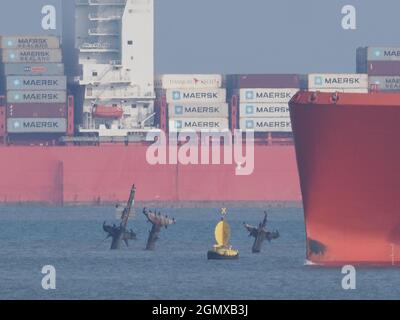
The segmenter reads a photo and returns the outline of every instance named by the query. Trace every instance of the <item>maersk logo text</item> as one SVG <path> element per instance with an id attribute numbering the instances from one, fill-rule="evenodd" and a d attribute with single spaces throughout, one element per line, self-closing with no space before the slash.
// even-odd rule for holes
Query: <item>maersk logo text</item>
<path id="1" fill-rule="evenodd" d="M 315 85 L 322 85 L 323 83 L 323 78 L 321 77 L 316 77 L 315 80 Z"/>
<path id="2" fill-rule="evenodd" d="M 174 91 L 172 94 L 172 95 L 173 100 L 180 100 L 181 98 L 181 93 L 178 91 Z"/>
<path id="3" fill-rule="evenodd" d="M 177 120 L 176 122 L 175 120 L 175 129 L 181 129 L 182 127 L 182 121 L 181 120 Z"/>
<path id="4" fill-rule="evenodd" d="M 400 50 L 388 50 L 384 51 L 384 56 L 387 57 L 400 57 Z"/>
<path id="5" fill-rule="evenodd" d="M 254 121 L 252 120 L 246 120 L 246 129 L 254 129 Z"/>
<path id="6" fill-rule="evenodd" d="M 254 106 L 250 105 L 247 105 L 246 108 L 246 114 L 248 115 L 250 114 L 254 114 Z"/>
<path id="7" fill-rule="evenodd" d="M 254 92 L 252 91 L 246 91 L 245 95 L 247 100 L 253 100 L 254 98 Z"/>
<path id="8" fill-rule="evenodd" d="M 184 114 L 183 113 L 183 107 L 181 106 L 175 106 L 175 114 L 180 115 Z"/>

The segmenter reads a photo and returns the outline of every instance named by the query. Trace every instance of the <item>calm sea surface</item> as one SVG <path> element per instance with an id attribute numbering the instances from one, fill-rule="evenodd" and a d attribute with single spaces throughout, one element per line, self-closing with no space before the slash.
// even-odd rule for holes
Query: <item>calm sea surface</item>
<path id="1" fill-rule="evenodd" d="M 340 268 L 324 268 L 305 265 L 305 236 L 302 210 L 297 208 L 271 209 L 269 214 L 270 228 L 280 230 L 281 237 L 270 244 L 266 241 L 261 254 L 251 254 L 252 240 L 242 225 L 243 221 L 256 225 L 263 218 L 262 209 L 228 209 L 228 217 L 232 231 L 231 245 L 240 250 L 240 259 L 236 261 L 207 261 L 206 253 L 214 243 L 213 235 L 215 223 L 219 220 L 219 209 L 170 209 L 163 211 L 177 220 L 177 224 L 163 230 L 155 252 L 144 251 L 150 225 L 140 211 L 130 225 L 138 235 L 138 240 L 119 251 L 109 251 L 110 239 L 102 241 L 106 236 L 101 227 L 104 220 L 113 222 L 115 218 L 114 207 L 86 207 L 0 206 L 0 299 L 361 299 L 400 299 L 400 270 L 395 268 L 357 268 L 357 290 L 346 291 L 341 288 L 342 275 Z M 56 269 L 56 290 L 44 291 L 41 286 L 42 276 L 41 270 L 44 265 L 53 265 Z"/>

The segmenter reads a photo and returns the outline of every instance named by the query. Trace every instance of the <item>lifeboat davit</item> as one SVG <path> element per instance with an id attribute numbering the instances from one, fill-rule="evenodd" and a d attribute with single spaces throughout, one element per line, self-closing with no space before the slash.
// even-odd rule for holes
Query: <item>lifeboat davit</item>
<path id="1" fill-rule="evenodd" d="M 93 116 L 97 118 L 114 119 L 118 119 L 122 117 L 123 115 L 123 108 L 119 106 L 98 105 L 94 107 L 93 112 Z"/>

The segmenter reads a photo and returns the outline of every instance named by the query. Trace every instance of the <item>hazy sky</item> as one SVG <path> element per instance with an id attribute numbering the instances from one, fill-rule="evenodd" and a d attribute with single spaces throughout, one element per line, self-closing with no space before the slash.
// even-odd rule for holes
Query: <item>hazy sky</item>
<path id="1" fill-rule="evenodd" d="M 358 46 L 375 45 L 400 46 L 400 34 L 399 30 L 400 0 L 171 0 L 155 0 L 156 34 L 155 49 L 156 73 L 204 73 L 208 72 L 229 73 L 272 73 L 355 72 L 355 51 Z M 24 21 L 33 15 L 27 7 L 30 2 L 40 2 L 45 3 L 51 0 L 1 0 L 0 21 L 0 33 L 6 29 L 11 30 L 15 34 L 25 30 Z M 357 31 L 344 31 L 341 26 L 341 8 L 347 4 L 355 5 L 357 12 Z M 62 0 L 72 2 L 76 0 Z"/>
<path id="2" fill-rule="evenodd" d="M 399 30 L 400 0 L 233 0 L 156 0 L 156 68 L 159 73 L 178 72 L 204 72 L 247 73 L 292 72 L 298 73 L 317 72 L 355 72 L 355 48 L 361 45 L 385 45 L 400 46 L 400 34 Z M 355 5 L 357 12 L 357 31 L 344 31 L 341 26 L 341 8 L 347 4 Z"/>

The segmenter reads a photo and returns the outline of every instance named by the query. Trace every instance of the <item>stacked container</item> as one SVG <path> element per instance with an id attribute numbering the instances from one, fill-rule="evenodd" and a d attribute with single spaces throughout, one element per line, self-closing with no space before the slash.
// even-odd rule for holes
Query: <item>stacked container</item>
<path id="1" fill-rule="evenodd" d="M 308 91 L 332 92 L 353 93 L 368 93 L 368 74 L 308 74 Z"/>
<path id="2" fill-rule="evenodd" d="M 369 87 L 380 91 L 393 92 L 400 91 L 400 48 L 388 47 L 366 47 L 357 49 L 357 72 L 367 72 L 369 76 Z"/>
<path id="3" fill-rule="evenodd" d="M 3 68 L 5 77 L 7 132 L 12 134 L 27 133 L 67 133 L 68 119 L 73 111 L 73 100 L 67 98 L 67 80 L 64 74 L 64 68 L 60 46 L 60 41 L 58 37 L 1 37 L 1 43 Z"/>
<path id="4" fill-rule="evenodd" d="M 289 133 L 292 131 L 288 104 L 290 100 L 300 89 L 300 79 L 299 75 L 271 74 L 263 75 L 227 75 L 227 85 L 232 89 L 232 93 L 239 97 L 239 127 L 243 130 L 253 130 L 260 133 Z"/>
<path id="5" fill-rule="evenodd" d="M 229 109 L 226 100 L 226 89 L 222 88 L 223 84 L 222 75 L 162 75 L 156 79 L 157 96 L 165 96 L 168 110 L 168 117 L 169 131 L 177 132 L 190 130 L 191 131 L 225 131 L 229 130 Z"/>

